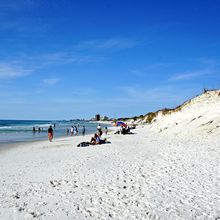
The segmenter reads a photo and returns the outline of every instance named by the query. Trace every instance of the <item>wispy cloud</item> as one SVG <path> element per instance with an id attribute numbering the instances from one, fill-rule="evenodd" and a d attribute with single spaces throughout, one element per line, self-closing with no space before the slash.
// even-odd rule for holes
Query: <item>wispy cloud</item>
<path id="1" fill-rule="evenodd" d="M 72 90 L 72 94 L 75 96 L 80 97 L 91 97 L 97 93 L 97 91 L 93 88 L 76 88 Z"/>
<path id="2" fill-rule="evenodd" d="M 44 84 L 52 86 L 53 85 L 57 84 L 60 80 L 59 78 L 47 78 L 49 79 L 45 79 L 43 80 Z"/>
<path id="3" fill-rule="evenodd" d="M 76 58 L 69 54 L 65 52 L 57 52 L 53 53 L 50 53 L 41 55 L 39 58 L 40 59 L 44 62 L 44 64 L 62 63 L 73 63 L 77 61 L 77 58 Z"/>
<path id="4" fill-rule="evenodd" d="M 0 9 L 8 12 L 21 11 L 29 9 L 33 9 L 37 7 L 38 5 L 39 7 L 40 1 L 30 0 L 26 1 L 22 0 L 15 0 L 17 1 L 9 0 L 1 0 Z"/>
<path id="5" fill-rule="evenodd" d="M 183 100 L 188 94 L 192 94 L 192 90 L 191 87 L 187 88 L 180 88 L 176 86 L 172 85 L 166 85 L 168 86 L 163 86 L 151 88 L 144 88 L 140 86 L 131 86 L 119 87 L 120 94 L 122 95 L 124 94 L 125 101 L 127 102 L 138 103 L 142 102 L 151 104 L 154 103 L 162 104 L 167 103 L 177 103 L 180 101 L 178 100 Z"/>
<path id="6" fill-rule="evenodd" d="M 58 97 L 53 100 L 52 101 L 56 103 L 68 104 L 75 103 L 87 104 L 90 103 L 97 103 L 97 100 L 99 100 L 99 97 L 97 95 L 97 91 L 93 88 L 89 88 L 85 87 L 83 88 L 73 88 L 71 93 L 71 97 L 66 96 L 65 98 L 63 97 Z"/>
<path id="7" fill-rule="evenodd" d="M 82 42 L 75 46 L 75 48 L 80 49 L 93 49 L 98 50 L 115 49 L 125 49 L 134 47 L 140 45 L 140 42 L 139 42 L 135 40 L 127 39 L 111 38 L 113 39 L 108 39 L 102 40 L 98 39 L 94 40 L 90 40 Z"/>
<path id="8" fill-rule="evenodd" d="M 128 72 L 132 73 L 130 74 L 136 77 L 142 77 L 146 75 L 146 71 L 142 70 L 133 69 Z"/>
<path id="9" fill-rule="evenodd" d="M 213 73 L 213 70 L 209 69 L 211 70 L 198 70 L 190 71 L 182 72 L 175 74 L 168 79 L 170 81 L 177 81 L 190 80 L 194 78 L 199 77 Z"/>
<path id="10" fill-rule="evenodd" d="M 0 78 L 5 79 L 9 79 L 21 77 L 28 75 L 32 72 L 33 72 L 33 69 L 28 69 L 23 67 L 15 66 L 11 64 L 7 63 L 0 63 Z"/>
<path id="11" fill-rule="evenodd" d="M 0 78 L 13 78 L 23 76 L 25 76 L 36 71 L 37 70 L 42 69 L 48 66 L 53 65 L 59 65 L 72 64 L 76 63 L 78 64 L 82 63 L 95 62 L 99 62 L 102 58 L 101 56 L 91 55 L 84 55 L 76 54 L 70 51 L 71 52 L 63 51 L 57 51 L 59 52 L 49 53 L 44 53 L 35 55 L 23 54 L 25 53 L 19 54 L 15 54 L 11 57 L 4 58 L 4 62 L 0 62 Z M 13 58 L 16 57 L 16 59 Z"/>
<path id="12" fill-rule="evenodd" d="M 126 97 L 130 99 L 132 101 L 136 101 L 140 100 L 145 101 L 150 97 L 151 99 L 152 95 L 153 93 L 155 98 L 155 94 L 158 94 L 149 89 L 144 89 L 138 86 L 122 86 L 124 87 L 119 87 L 119 89 L 122 93 L 122 94 L 124 93 Z"/>
<path id="13" fill-rule="evenodd" d="M 130 74 L 136 76 L 134 77 L 139 77 L 141 78 L 149 74 L 154 74 L 162 70 L 167 69 L 171 66 L 175 65 L 173 64 L 175 63 L 167 62 L 159 62 L 157 63 L 153 63 L 143 67 L 137 69 L 133 69 L 129 70 L 129 72 Z"/>
<path id="14" fill-rule="evenodd" d="M 64 52 L 57 52 L 45 54 L 40 55 L 37 59 L 41 60 L 41 62 L 43 65 L 54 64 L 63 64 L 80 63 L 89 62 L 93 62 L 97 61 L 101 59 L 101 57 L 97 56 L 90 55 L 86 55 L 74 54 L 76 53 L 69 51 L 71 52 L 66 52 L 62 51 Z"/>
<path id="15" fill-rule="evenodd" d="M 95 100 L 96 99 L 86 98 L 82 98 L 84 99 L 77 97 L 66 97 L 64 98 L 58 98 L 51 100 L 51 102 L 59 104 L 82 104 L 80 105 L 89 104 L 94 104 Z"/>

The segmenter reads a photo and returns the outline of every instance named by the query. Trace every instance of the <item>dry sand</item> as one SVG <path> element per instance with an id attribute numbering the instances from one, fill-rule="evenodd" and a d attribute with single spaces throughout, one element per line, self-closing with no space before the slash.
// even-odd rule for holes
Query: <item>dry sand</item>
<path id="1" fill-rule="evenodd" d="M 80 142 L 89 140 L 91 136 L 58 139 L 51 143 L 44 141 L 17 147 L 0 153 L 0 219 L 77 219 L 81 220 L 88 219 L 173 219 L 220 219 L 220 177 L 219 173 L 220 143 L 219 136 L 204 137 L 200 136 L 192 138 L 159 134 L 148 126 L 136 128 L 133 135 L 118 135 L 110 134 L 106 136 L 111 144 L 83 147 L 75 147 Z"/>

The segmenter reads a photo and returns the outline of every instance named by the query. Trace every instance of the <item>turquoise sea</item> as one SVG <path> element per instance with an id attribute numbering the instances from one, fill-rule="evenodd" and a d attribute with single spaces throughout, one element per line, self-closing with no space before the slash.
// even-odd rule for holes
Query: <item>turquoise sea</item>
<path id="1" fill-rule="evenodd" d="M 54 129 L 54 138 L 62 137 L 67 136 L 66 131 L 66 129 L 71 127 L 72 126 L 77 126 L 78 130 L 78 135 L 82 135 L 82 126 L 85 126 L 86 130 L 86 134 L 91 134 L 95 132 L 97 127 L 97 123 L 81 120 L 73 120 L 69 121 L 63 120 L 52 121 L 48 120 L 0 120 L 0 146 L 13 143 L 22 142 L 41 140 L 47 140 L 47 129 L 48 129 L 50 125 L 52 125 Z M 35 127 L 36 131 L 37 132 L 33 132 L 33 127 Z M 37 130 L 40 128 L 40 132 Z M 55 129 L 54 127 L 55 124 Z"/>

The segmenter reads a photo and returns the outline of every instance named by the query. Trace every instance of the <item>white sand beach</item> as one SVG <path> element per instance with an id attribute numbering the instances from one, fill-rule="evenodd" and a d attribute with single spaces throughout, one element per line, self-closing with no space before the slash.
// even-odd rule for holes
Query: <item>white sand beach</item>
<path id="1" fill-rule="evenodd" d="M 107 137 L 111 144 L 107 144 L 85 147 L 75 147 L 79 142 L 88 140 L 90 136 L 80 137 L 72 137 L 55 140 L 51 143 L 44 141 L 34 143 L 18 147 L 2 152 L 0 156 L 1 175 L 0 188 L 0 219 L 133 219 L 216 219 L 220 217 L 219 159 L 220 153 L 219 136 L 203 139 L 199 138 L 191 139 L 159 135 L 147 127 L 140 127 L 134 130 L 135 134 L 131 135 L 119 135 L 109 134 Z"/>
<path id="2" fill-rule="evenodd" d="M 165 219 L 169 220 L 190 219 L 220 219 L 220 159 L 219 110 L 219 95 L 209 98 L 198 98 L 189 104 L 179 112 L 167 115 L 149 125 L 141 125 L 133 130 L 134 134 L 126 135 L 116 135 L 112 132 L 105 137 L 112 143 L 85 147 L 77 147 L 78 142 L 90 140 L 91 135 L 83 137 L 71 137 L 56 139 L 51 143 L 47 141 L 34 142 L 6 150 L 0 152 L 0 219 L 103 219 Z M 213 122 L 207 124 L 211 116 Z"/>

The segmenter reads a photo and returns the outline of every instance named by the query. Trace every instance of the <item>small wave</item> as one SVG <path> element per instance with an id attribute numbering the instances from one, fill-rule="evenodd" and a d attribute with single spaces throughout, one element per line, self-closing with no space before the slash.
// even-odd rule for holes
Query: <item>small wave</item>
<path id="1" fill-rule="evenodd" d="M 0 126 L 0 130 L 9 129 L 13 128 L 10 126 L 2 126 L 1 128 Z"/>

